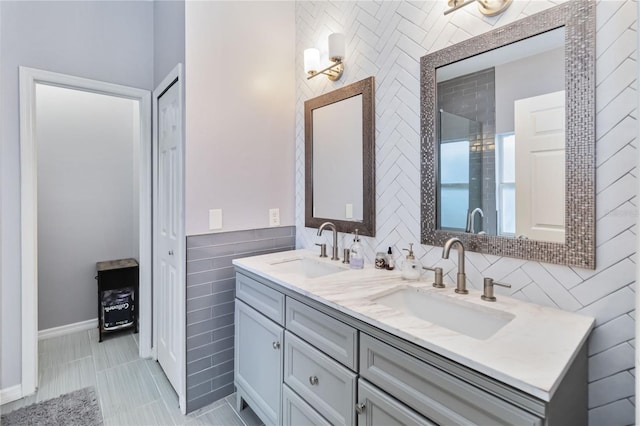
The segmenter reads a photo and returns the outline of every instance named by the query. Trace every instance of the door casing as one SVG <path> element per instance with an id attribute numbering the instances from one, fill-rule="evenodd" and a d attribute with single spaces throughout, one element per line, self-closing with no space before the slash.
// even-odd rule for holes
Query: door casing
<path id="1" fill-rule="evenodd" d="M 139 319 L 140 323 L 139 356 L 146 358 L 151 356 L 152 341 L 151 304 L 144 301 L 151 301 L 151 263 L 152 255 L 151 223 L 152 217 L 151 202 L 151 93 L 147 90 L 140 89 L 26 67 L 19 67 L 20 118 L 21 214 L 21 348 L 22 367 L 20 397 L 35 393 L 38 383 L 38 313 L 37 226 L 37 151 L 35 135 L 36 84 L 54 85 L 60 87 L 135 100 L 139 102 L 140 112 L 140 189 L 139 230 L 140 290 L 139 300 L 143 301 L 140 305 Z"/>

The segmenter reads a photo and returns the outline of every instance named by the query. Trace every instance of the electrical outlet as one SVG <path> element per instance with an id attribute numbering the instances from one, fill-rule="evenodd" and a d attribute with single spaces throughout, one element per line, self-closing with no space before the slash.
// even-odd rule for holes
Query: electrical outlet
<path id="1" fill-rule="evenodd" d="M 210 210 L 209 211 L 209 226 L 210 230 L 218 230 L 222 229 L 222 209 L 212 209 Z"/>
<path id="2" fill-rule="evenodd" d="M 280 219 L 279 208 L 274 208 L 276 209 L 269 209 L 269 226 L 279 226 L 280 224 Z"/>
<path id="3" fill-rule="evenodd" d="M 353 204 L 349 203 L 346 204 L 345 213 L 345 218 L 348 219 L 352 219 L 353 217 Z"/>

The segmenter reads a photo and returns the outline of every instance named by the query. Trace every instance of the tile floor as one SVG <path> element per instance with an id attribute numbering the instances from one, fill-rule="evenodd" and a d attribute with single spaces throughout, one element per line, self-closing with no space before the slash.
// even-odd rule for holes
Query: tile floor
<path id="1" fill-rule="evenodd" d="M 262 423 L 249 408 L 239 413 L 235 412 L 235 393 L 185 416 L 180 413 L 177 396 L 156 361 L 138 358 L 137 334 L 121 333 L 105 336 L 103 342 L 99 344 L 97 329 L 39 341 L 39 388 L 36 394 L 1 406 L 0 412 L 5 413 L 33 403 L 43 401 L 88 386 L 94 386 L 100 403 L 105 426 L 206 425 L 235 426 L 256 426 Z"/>

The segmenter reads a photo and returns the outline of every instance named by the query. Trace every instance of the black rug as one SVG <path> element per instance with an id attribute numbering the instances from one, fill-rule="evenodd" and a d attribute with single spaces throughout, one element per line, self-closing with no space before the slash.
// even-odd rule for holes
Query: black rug
<path id="1" fill-rule="evenodd" d="M 23 425 L 56 425 L 99 426 L 103 425 L 102 415 L 95 391 L 93 387 L 88 387 L 48 400 L 30 405 L 0 416 L 0 425 L 4 426 Z"/>

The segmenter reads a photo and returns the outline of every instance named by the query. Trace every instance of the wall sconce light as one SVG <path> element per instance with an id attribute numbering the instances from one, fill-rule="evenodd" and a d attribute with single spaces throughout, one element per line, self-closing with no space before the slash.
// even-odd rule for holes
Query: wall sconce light
<path id="1" fill-rule="evenodd" d="M 481 13 L 486 16 L 495 16 L 505 11 L 511 4 L 513 0 L 447 0 L 450 8 L 444 12 L 444 15 L 451 13 L 474 2 L 478 3 L 478 8 Z"/>
<path id="2" fill-rule="evenodd" d="M 324 73 L 330 81 L 338 81 L 342 75 L 344 70 L 345 46 L 345 38 L 343 34 L 339 33 L 334 33 L 329 35 L 328 39 L 329 49 L 329 59 L 333 64 L 323 69 L 319 70 L 320 66 L 320 54 L 318 49 L 314 48 L 305 49 L 304 54 L 304 69 L 308 76 L 307 79 L 310 79 Z"/>

